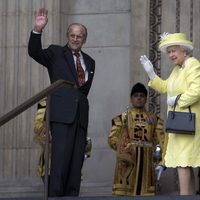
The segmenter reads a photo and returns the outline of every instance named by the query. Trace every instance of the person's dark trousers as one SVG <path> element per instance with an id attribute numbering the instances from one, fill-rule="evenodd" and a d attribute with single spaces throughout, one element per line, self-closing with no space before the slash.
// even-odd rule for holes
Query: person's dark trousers
<path id="1" fill-rule="evenodd" d="M 49 195 L 50 197 L 61 196 L 77 196 L 79 195 L 81 179 L 81 171 L 84 159 L 84 156 L 86 141 L 87 130 L 83 129 L 78 125 L 79 120 L 76 118 L 73 124 L 51 123 L 52 139 L 52 146 L 51 167 L 50 176 Z"/>

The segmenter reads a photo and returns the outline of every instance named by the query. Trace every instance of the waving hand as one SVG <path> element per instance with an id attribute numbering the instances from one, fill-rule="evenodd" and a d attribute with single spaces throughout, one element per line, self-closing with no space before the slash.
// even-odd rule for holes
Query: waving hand
<path id="1" fill-rule="evenodd" d="M 35 11 L 34 13 L 35 17 L 35 22 L 34 31 L 41 33 L 44 28 L 46 25 L 48 21 L 48 10 L 47 10 L 44 8 L 40 8 L 39 11 Z"/>

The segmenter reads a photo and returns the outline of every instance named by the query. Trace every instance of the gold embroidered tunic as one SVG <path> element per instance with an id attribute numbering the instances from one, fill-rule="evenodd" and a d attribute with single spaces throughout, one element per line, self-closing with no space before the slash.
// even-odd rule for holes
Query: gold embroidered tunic
<path id="1" fill-rule="evenodd" d="M 46 138 L 44 134 L 42 134 L 42 132 L 45 127 L 45 119 L 44 121 L 46 106 L 46 100 L 42 100 L 42 101 L 38 103 L 38 109 L 35 118 L 34 125 L 34 129 L 35 135 L 34 139 L 41 147 L 41 152 L 39 158 L 37 169 L 37 175 L 41 177 L 43 177 L 45 174 L 45 159 L 44 161 L 45 140 Z M 50 175 L 50 171 L 51 155 L 51 134 L 49 134 L 49 173 Z"/>
<path id="2" fill-rule="evenodd" d="M 157 116 L 148 112 L 144 109 L 139 109 L 131 108 L 128 113 L 123 113 L 112 120 L 112 128 L 108 138 L 108 142 L 111 148 L 116 151 L 116 162 L 114 179 L 113 192 L 114 195 L 151 195 L 155 194 L 155 169 L 153 157 L 153 151 L 156 144 L 160 144 L 161 147 L 163 147 L 164 140 L 163 127 L 163 121 Z"/>
<path id="3" fill-rule="evenodd" d="M 44 133 L 41 132 L 44 132 L 45 124 L 45 119 L 46 103 L 46 99 L 45 99 L 38 103 L 38 107 L 35 118 L 34 123 L 34 131 L 35 133 L 34 140 L 40 145 L 41 149 L 41 150 L 37 167 L 37 175 L 40 177 L 44 177 L 45 173 L 45 154 L 44 156 L 45 150 L 45 142 L 46 138 Z M 90 157 L 91 156 L 92 142 L 90 138 L 91 137 L 87 137 L 87 142 L 85 152 L 85 159 Z M 52 137 L 50 133 L 49 136 L 49 176 L 50 174 L 51 156 L 51 143 Z M 83 177 L 84 176 L 81 176 L 81 180 Z"/>

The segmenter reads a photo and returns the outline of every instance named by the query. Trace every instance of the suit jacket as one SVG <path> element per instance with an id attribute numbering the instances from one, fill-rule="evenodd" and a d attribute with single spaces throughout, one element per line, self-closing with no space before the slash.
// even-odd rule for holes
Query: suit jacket
<path id="1" fill-rule="evenodd" d="M 88 55 L 81 51 L 88 73 L 88 79 L 84 85 L 80 87 L 76 88 L 69 88 L 71 89 L 63 88 L 59 89 L 51 95 L 50 112 L 50 120 L 56 122 L 67 123 L 73 123 L 76 115 L 80 113 L 80 123 L 83 128 L 87 128 L 88 122 L 89 106 L 87 96 L 91 87 L 93 79 L 95 68 L 95 61 Z M 35 34 L 31 32 L 28 47 L 28 52 L 31 57 L 39 63 L 47 68 L 49 75 L 51 84 L 52 83 L 60 79 L 76 83 L 78 87 L 77 72 L 76 74 L 75 64 L 73 59 L 73 55 L 71 49 L 67 45 L 63 47 L 56 45 L 50 45 L 47 49 L 42 49 L 41 38 L 41 34 Z"/>

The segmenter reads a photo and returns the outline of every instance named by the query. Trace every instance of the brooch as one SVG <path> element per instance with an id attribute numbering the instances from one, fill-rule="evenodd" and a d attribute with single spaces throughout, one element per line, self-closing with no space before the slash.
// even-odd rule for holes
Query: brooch
<path id="1" fill-rule="evenodd" d="M 147 117 L 146 120 L 147 123 L 152 124 L 154 123 L 154 118 L 152 117 Z"/>

